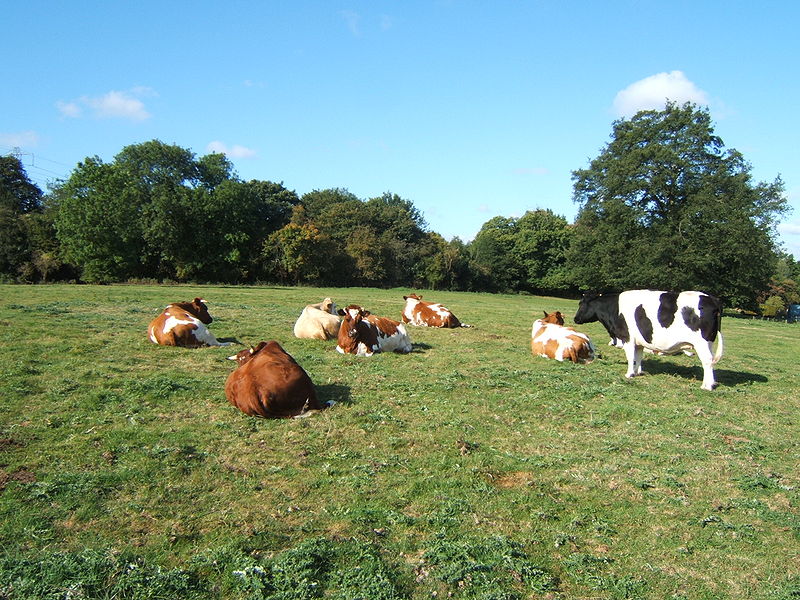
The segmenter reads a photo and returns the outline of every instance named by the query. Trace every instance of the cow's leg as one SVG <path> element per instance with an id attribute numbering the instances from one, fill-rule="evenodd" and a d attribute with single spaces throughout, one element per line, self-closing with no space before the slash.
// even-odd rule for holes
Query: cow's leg
<path id="1" fill-rule="evenodd" d="M 231 345 L 231 342 L 226 342 L 222 343 L 218 341 L 212 333 L 205 327 L 199 327 L 194 333 L 194 337 L 203 344 L 210 346 L 227 346 Z"/>
<path id="2" fill-rule="evenodd" d="M 623 345 L 628 363 L 628 370 L 626 374 L 626 378 L 631 378 L 642 374 L 641 362 L 642 363 L 643 348 L 634 344 L 633 342 L 629 342 Z"/>
<path id="3" fill-rule="evenodd" d="M 715 388 L 717 384 L 714 377 L 713 366 L 713 355 L 711 347 L 713 344 L 704 342 L 695 346 L 695 350 L 699 359 L 700 359 L 703 367 L 703 381 L 701 387 L 703 389 L 711 391 Z"/>

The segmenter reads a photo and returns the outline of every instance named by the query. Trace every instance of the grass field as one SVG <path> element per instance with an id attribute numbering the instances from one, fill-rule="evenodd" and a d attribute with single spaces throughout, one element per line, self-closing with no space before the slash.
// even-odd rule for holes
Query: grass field
<path id="1" fill-rule="evenodd" d="M 337 354 L 334 343 L 294 339 L 291 326 L 304 305 L 330 295 L 338 304 L 359 303 L 375 313 L 398 319 L 406 290 L 185 286 L 0 286 L 0 598 L 155 598 L 390 599 L 453 598 L 493 600 L 521 598 L 800 599 L 800 326 L 724 317 L 725 355 L 716 370 L 718 390 L 701 391 L 702 371 L 696 357 L 644 357 L 647 376 L 626 381 L 624 352 L 607 346 L 608 337 L 598 323 L 578 328 L 591 336 L 603 356 L 590 365 L 563 364 L 529 355 L 530 326 L 543 310 L 561 310 L 571 323 L 576 301 L 530 296 L 422 292 L 426 299 L 441 301 L 473 328 L 456 330 L 410 329 L 414 353 L 359 358 Z M 323 400 L 337 400 L 333 408 L 300 420 L 262 420 L 244 416 L 229 405 L 222 388 L 234 364 L 224 358 L 240 347 L 191 350 L 155 346 L 146 337 L 147 324 L 167 303 L 205 297 L 215 318 L 211 332 L 249 344 L 275 338 L 308 371 Z"/>

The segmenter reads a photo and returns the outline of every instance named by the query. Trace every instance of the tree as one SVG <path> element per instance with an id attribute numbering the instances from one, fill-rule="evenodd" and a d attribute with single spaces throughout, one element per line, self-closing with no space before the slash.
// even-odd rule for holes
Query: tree
<path id="1" fill-rule="evenodd" d="M 129 277 L 144 276 L 146 272 L 142 258 L 145 254 L 145 239 L 143 234 L 141 214 L 144 204 L 143 198 L 136 185 L 137 181 L 128 171 L 112 164 L 105 164 L 98 156 L 79 163 L 67 181 L 55 188 L 52 197 L 55 212 L 54 223 L 57 237 L 67 260 L 81 268 L 82 278 L 88 282 L 108 282 L 122 280 Z"/>
<path id="2" fill-rule="evenodd" d="M 611 140 L 587 169 L 573 171 L 574 199 L 580 206 L 568 255 L 568 268 L 575 284 L 583 288 L 614 289 L 645 287 L 672 289 L 700 289 L 722 297 L 730 304 L 743 307 L 754 306 L 757 293 L 765 288 L 774 270 L 777 245 L 775 225 L 788 208 L 780 176 L 771 184 L 751 182 L 750 167 L 735 149 L 725 151 L 723 141 L 714 134 L 708 111 L 689 103 L 680 106 L 670 102 L 663 111 L 642 111 L 629 120 L 614 121 Z"/>
<path id="3" fill-rule="evenodd" d="M 521 276 L 518 265 L 514 259 L 512 251 L 516 241 L 517 231 L 515 219 L 500 216 L 496 216 L 485 223 L 470 245 L 470 251 L 472 256 L 473 268 L 476 272 L 479 287 L 488 291 L 499 292 L 513 291 L 517 289 Z"/>
<path id="4" fill-rule="evenodd" d="M 528 211 L 516 221 L 516 238 L 512 252 L 521 274 L 520 288 L 532 292 L 564 290 L 568 286 L 565 259 L 570 240 L 571 229 L 565 218 L 555 214 L 550 209 L 540 209 L 533 211 Z"/>
<path id="5" fill-rule="evenodd" d="M 0 208 L 6 208 L 16 214 L 22 214 L 40 211 L 42 206 L 42 198 L 43 194 L 40 188 L 29 180 L 28 176 L 20 160 L 14 156 L 0 156 Z"/>
<path id="6" fill-rule="evenodd" d="M 13 156 L 1 156 L 0 161 L 0 274 L 15 279 L 19 274 L 24 264 L 32 258 L 28 229 L 26 222 L 27 216 L 40 212 L 42 207 L 42 191 L 30 181 L 20 160 Z"/>

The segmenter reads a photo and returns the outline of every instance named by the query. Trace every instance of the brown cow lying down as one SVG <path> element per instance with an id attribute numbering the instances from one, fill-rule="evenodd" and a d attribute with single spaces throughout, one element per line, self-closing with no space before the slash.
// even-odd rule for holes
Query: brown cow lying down
<path id="1" fill-rule="evenodd" d="M 591 362 L 595 357 L 595 350 L 588 336 L 571 328 L 563 326 L 564 321 L 561 313 L 557 311 L 553 313 L 544 312 L 544 318 L 535 320 L 532 327 L 531 338 L 531 350 L 534 355 L 542 356 L 560 361 L 569 360 L 576 363 L 584 363 Z"/>
<path id="2" fill-rule="evenodd" d="M 307 305 L 304 309 L 294 325 L 294 334 L 297 338 L 326 340 L 335 339 L 338 335 L 340 325 L 340 321 L 337 311 L 336 304 L 328 297 L 321 302 L 313 305 Z"/>
<path id="3" fill-rule="evenodd" d="M 310 410 L 318 410 L 326 407 L 319 402 L 314 385 L 306 372 L 276 341 L 261 342 L 254 348 L 246 349 L 228 358 L 236 361 L 239 365 L 228 377 L 225 387 L 225 392 L 229 402 L 247 415 L 269 418 L 284 418 L 297 416 Z"/>
<path id="4" fill-rule="evenodd" d="M 196 297 L 193 302 L 182 302 L 169 304 L 160 315 L 151 322 L 148 329 L 149 337 L 152 342 L 162 345 L 195 348 L 206 346 L 229 346 L 230 342 L 220 343 L 206 326 L 213 321 L 204 300 Z"/>
<path id="5" fill-rule="evenodd" d="M 403 297 L 406 303 L 401 315 L 403 322 L 418 326 L 446 328 L 471 327 L 462 323 L 459 320 L 450 310 L 439 303 L 435 303 L 422 301 L 422 297 L 415 294 L 410 294 Z"/>

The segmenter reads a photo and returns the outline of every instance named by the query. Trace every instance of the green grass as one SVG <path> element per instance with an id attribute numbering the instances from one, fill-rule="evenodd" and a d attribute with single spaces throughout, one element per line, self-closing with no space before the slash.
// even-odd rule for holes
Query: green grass
<path id="1" fill-rule="evenodd" d="M 183 286 L 0 286 L 0 297 L 0 598 L 269 598 L 412 599 L 449 597 L 466 599 L 559 598 L 748 598 L 768 600 L 800 598 L 800 387 L 797 373 L 800 325 L 724 318 L 725 354 L 717 369 L 718 390 L 701 391 L 702 369 L 694 357 L 644 357 L 647 376 L 626 381 L 624 352 L 606 346 L 607 336 L 599 323 L 579 327 L 593 338 L 603 357 L 588 366 L 565 364 L 530 356 L 530 323 L 544 311 L 561 310 L 570 322 L 578 303 L 557 298 L 424 291 L 424 297 L 443 302 L 474 328 L 455 330 L 410 329 L 414 353 L 358 358 L 335 353 L 335 343 L 294 339 L 291 326 L 304 305 L 330 295 L 340 306 L 355 302 L 380 315 L 398 319 L 406 290 Z M 230 407 L 223 392 L 232 348 L 190 350 L 155 346 L 146 337 L 147 324 L 167 303 L 205 297 L 215 318 L 211 331 L 248 344 L 275 338 L 310 373 L 322 400 L 337 400 L 331 409 L 304 419 L 259 421 Z"/>

